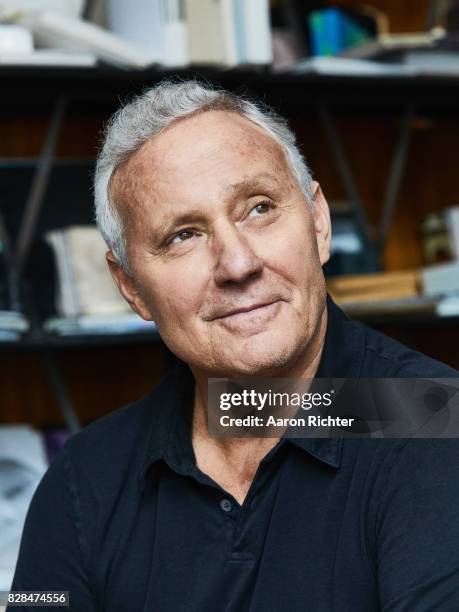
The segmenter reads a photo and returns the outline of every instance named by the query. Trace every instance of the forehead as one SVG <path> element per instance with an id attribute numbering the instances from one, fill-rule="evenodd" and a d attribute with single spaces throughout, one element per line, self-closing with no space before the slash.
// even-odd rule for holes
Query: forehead
<path id="1" fill-rule="evenodd" d="M 263 129 L 249 120 L 234 113 L 222 111 L 210 111 L 176 122 L 157 136 L 150 139 L 120 167 L 114 175 L 111 188 L 112 196 L 122 207 L 132 217 L 133 210 L 149 208 L 153 205 L 160 207 L 165 201 L 176 203 L 189 199 L 199 200 L 204 199 L 209 200 L 231 190 L 232 185 L 255 176 L 272 174 L 280 181 L 291 183 L 292 178 L 282 147 Z"/>

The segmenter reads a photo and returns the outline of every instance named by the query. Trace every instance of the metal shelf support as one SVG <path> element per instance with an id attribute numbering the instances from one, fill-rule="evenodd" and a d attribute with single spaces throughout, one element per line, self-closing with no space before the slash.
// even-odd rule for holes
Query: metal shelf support
<path id="1" fill-rule="evenodd" d="M 71 403 L 64 380 L 50 351 L 45 350 L 40 352 L 40 356 L 48 383 L 57 400 L 67 428 L 71 435 L 77 433 L 81 428 L 78 417 Z"/>
<path id="2" fill-rule="evenodd" d="M 378 234 L 378 238 L 380 249 L 382 249 L 387 237 L 398 197 L 400 191 L 400 187 L 407 161 L 412 132 L 412 125 L 416 109 L 415 105 L 411 103 L 405 110 L 400 128 L 399 136 L 392 160 L 381 214 Z"/>
<path id="3" fill-rule="evenodd" d="M 327 104 L 321 101 L 317 106 L 318 115 L 329 145 L 338 171 L 340 175 L 348 195 L 356 221 L 365 242 L 369 243 L 373 242 L 374 236 L 374 230 L 368 220 L 361 196 L 356 185 L 344 147 L 334 121 Z"/>
<path id="4" fill-rule="evenodd" d="M 15 264 L 17 276 L 17 281 L 19 284 L 34 237 L 36 229 L 38 217 L 42 208 L 52 168 L 55 149 L 59 136 L 67 104 L 67 99 L 62 93 L 57 99 L 52 114 L 51 119 L 41 153 L 39 163 L 34 174 L 31 188 L 26 203 L 21 225 L 19 229 L 18 237 L 15 255 Z"/>

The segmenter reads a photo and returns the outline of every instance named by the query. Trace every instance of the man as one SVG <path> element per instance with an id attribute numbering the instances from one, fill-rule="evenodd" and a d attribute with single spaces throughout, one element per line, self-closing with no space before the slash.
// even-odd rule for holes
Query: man
<path id="1" fill-rule="evenodd" d="M 249 611 L 458 611 L 459 605 L 459 444 L 454 440 L 211 438 L 207 431 L 206 397 L 208 377 L 262 377 L 307 379 L 323 377 L 457 377 L 457 372 L 347 318 L 327 295 L 322 269 L 329 257 L 331 232 L 328 206 L 317 183 L 313 182 L 286 123 L 275 114 L 241 98 L 192 82 L 163 82 L 121 109 L 109 123 L 96 171 L 96 208 L 98 224 L 110 249 L 106 258 L 116 284 L 135 312 L 156 323 L 163 340 L 180 361 L 158 388 L 145 398 L 94 423 L 69 441 L 46 475 L 33 499 L 26 524 L 13 589 L 70 591 L 71 610 L 188 612 Z"/>

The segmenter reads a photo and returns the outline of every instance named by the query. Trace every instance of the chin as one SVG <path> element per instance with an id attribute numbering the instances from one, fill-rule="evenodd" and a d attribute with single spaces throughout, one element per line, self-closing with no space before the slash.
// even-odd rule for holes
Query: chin
<path id="1" fill-rule="evenodd" d="M 224 358 L 221 362 L 229 365 L 224 369 L 231 373 L 226 374 L 226 377 L 261 377 L 272 378 L 280 376 L 294 364 L 298 356 L 301 351 L 301 347 L 292 348 L 287 346 L 277 347 L 274 351 L 272 346 L 266 344 L 261 348 L 251 347 L 240 354 L 239 358 L 235 357 L 228 363 Z"/>

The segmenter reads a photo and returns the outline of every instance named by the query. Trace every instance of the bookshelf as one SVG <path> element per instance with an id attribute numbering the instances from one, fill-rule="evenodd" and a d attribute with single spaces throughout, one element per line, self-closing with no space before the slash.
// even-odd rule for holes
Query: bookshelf
<path id="1" fill-rule="evenodd" d="M 0 68 L 2 83 L 0 131 L 5 137 L 0 140 L 0 159 L 6 168 L 16 158 L 34 169 L 41 187 L 22 212 L 22 266 L 26 274 L 30 249 L 36 237 L 36 227 L 46 203 L 46 192 L 49 176 L 57 166 L 85 164 L 94 157 L 102 123 L 123 99 L 169 76 L 203 78 L 229 89 L 260 97 L 290 118 L 303 144 L 307 159 L 329 199 L 348 197 L 379 251 L 385 267 L 393 270 L 420 264 L 420 247 L 415 225 L 426 211 L 459 200 L 459 180 L 453 161 L 459 153 L 459 124 L 458 119 L 459 79 L 449 78 L 335 76 L 316 74 L 274 74 L 266 70 L 195 68 L 181 71 L 155 70 L 132 72 L 101 66 L 93 68 Z M 134 399 L 152 386 L 152 381 L 167 363 L 167 352 L 157 335 L 144 333 L 114 336 L 53 337 L 36 328 L 19 343 L 0 343 L 0 366 L 7 375 L 0 382 L 2 397 L 12 397 L 18 375 L 8 377 L 12 367 L 27 370 L 28 384 L 35 398 L 46 397 L 47 409 L 40 398 L 41 409 L 31 420 L 39 426 L 57 418 L 58 393 L 44 391 L 42 360 L 44 353 L 53 359 L 57 371 L 63 370 L 60 382 L 69 381 L 69 395 L 83 423 L 121 405 L 124 397 Z M 459 367 L 457 352 L 429 340 L 440 335 L 450 344 L 453 336 L 459 340 L 459 317 L 366 317 L 365 322 L 406 341 L 407 329 L 411 345 Z M 77 389 L 73 374 L 60 365 L 72 353 L 70 362 L 82 372 L 90 362 L 114 390 L 107 394 L 95 381 L 93 370 L 85 374 L 84 392 Z M 1 416 L 4 423 L 24 417 L 29 396 L 13 401 L 16 408 Z M 132 356 L 125 372 L 112 367 L 119 351 Z M 442 159 L 433 158 L 422 150 L 427 142 L 433 150 L 442 151 Z M 141 383 L 135 372 L 136 367 L 149 374 Z M 387 235 L 377 237 L 374 229 L 384 224 Z M 430 172 L 421 172 L 422 184 L 419 169 L 430 163 Z M 105 358 L 95 360 L 96 354 L 104 354 Z M 137 384 L 129 385 L 130 376 Z"/>

